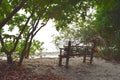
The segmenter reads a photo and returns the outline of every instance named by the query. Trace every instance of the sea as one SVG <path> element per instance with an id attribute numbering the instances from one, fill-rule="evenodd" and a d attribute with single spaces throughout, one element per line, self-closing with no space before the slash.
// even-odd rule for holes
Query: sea
<path id="1" fill-rule="evenodd" d="M 58 58 L 58 55 L 61 53 L 57 52 L 40 52 L 42 53 L 38 53 L 34 55 L 30 56 L 30 58 Z"/>
<path id="2" fill-rule="evenodd" d="M 41 52 L 37 53 L 34 55 L 30 55 L 29 57 L 30 59 L 43 58 L 58 58 L 58 55 L 61 54 L 57 51 L 58 52 Z M 0 54 L 0 60 L 6 60 L 7 59 L 6 55 L 2 54 L 1 56 Z"/>

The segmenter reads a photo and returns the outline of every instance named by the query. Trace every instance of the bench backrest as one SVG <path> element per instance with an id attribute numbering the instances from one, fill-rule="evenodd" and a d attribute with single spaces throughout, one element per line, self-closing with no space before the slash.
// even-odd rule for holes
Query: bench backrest
<path id="1" fill-rule="evenodd" d="M 64 46 L 65 55 L 66 54 L 68 55 L 73 54 L 91 54 L 92 52 L 92 48 L 94 47 L 90 46 L 71 46 L 71 41 L 69 41 L 68 44 L 68 46 Z"/>

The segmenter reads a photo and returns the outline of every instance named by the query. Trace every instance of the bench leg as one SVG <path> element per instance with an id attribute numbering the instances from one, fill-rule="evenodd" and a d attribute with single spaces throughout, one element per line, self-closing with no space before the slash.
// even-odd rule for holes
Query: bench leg
<path id="1" fill-rule="evenodd" d="M 69 62 L 69 57 L 66 58 L 66 63 L 65 67 L 68 68 Z"/>
<path id="2" fill-rule="evenodd" d="M 90 57 L 90 64 L 92 64 L 93 58 L 93 54 L 91 54 Z"/>
<path id="3" fill-rule="evenodd" d="M 62 66 L 62 57 L 59 57 L 59 66 Z"/>
<path id="4" fill-rule="evenodd" d="M 86 61 L 86 53 L 83 57 L 83 63 L 87 62 Z"/>

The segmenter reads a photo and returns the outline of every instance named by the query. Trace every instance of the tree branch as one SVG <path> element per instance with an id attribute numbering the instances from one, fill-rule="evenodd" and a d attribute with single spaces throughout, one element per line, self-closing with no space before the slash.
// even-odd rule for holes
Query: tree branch
<path id="1" fill-rule="evenodd" d="M 12 50 L 11 51 L 11 52 L 15 50 L 20 38 L 25 29 L 27 25 L 30 20 L 31 16 L 32 17 L 34 13 L 34 10 L 30 16 L 29 16 L 27 20 L 20 33 L 16 41 Z"/>
<path id="2" fill-rule="evenodd" d="M 2 47 L 3 51 L 6 53 L 8 53 L 8 51 L 5 47 L 3 39 L 1 35 L 0 36 L 0 40 Z"/>
<path id="3" fill-rule="evenodd" d="M 37 31 L 32 35 L 35 36 L 39 30 L 47 24 L 48 21 L 46 21 L 46 23 L 45 23 L 37 29 Z"/>
<path id="4" fill-rule="evenodd" d="M 28 0 L 22 0 L 20 4 L 7 16 L 1 23 L 0 21 L 0 28 L 1 30 L 3 26 L 16 14 L 24 5 L 27 1 Z"/>

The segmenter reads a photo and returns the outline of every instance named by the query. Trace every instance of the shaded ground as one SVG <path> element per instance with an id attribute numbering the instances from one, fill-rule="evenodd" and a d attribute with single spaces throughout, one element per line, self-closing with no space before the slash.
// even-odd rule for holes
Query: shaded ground
<path id="1" fill-rule="evenodd" d="M 62 67 L 58 67 L 58 59 L 32 59 L 24 60 L 23 65 L 20 67 L 16 67 L 18 66 L 14 65 L 11 67 L 7 65 L 7 64 L 2 61 L 0 61 L 0 80 L 120 80 L 120 64 L 107 61 L 104 60 L 99 58 L 94 58 L 93 64 L 86 63 L 82 63 L 82 58 L 71 58 L 70 61 L 69 65 L 69 69 L 66 69 L 63 65 Z M 62 61 L 65 62 L 65 60 Z"/>

